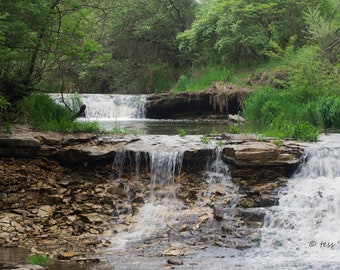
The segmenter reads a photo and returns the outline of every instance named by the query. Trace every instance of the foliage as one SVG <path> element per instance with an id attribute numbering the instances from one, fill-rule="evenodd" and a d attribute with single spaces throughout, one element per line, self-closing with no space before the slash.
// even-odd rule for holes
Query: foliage
<path id="1" fill-rule="evenodd" d="M 43 94 L 39 94 L 33 93 L 22 102 L 22 110 L 26 113 L 28 122 L 33 126 L 37 128 L 42 131 L 60 131 L 83 132 L 101 132 L 96 122 L 78 122 L 74 120 L 73 114 L 65 107 L 61 105 L 57 104 L 47 95 Z"/>
<path id="2" fill-rule="evenodd" d="M 303 32 L 305 28 L 305 23 L 303 19 L 303 10 L 307 7 L 313 7 L 325 1 L 308 1 L 310 0 L 298 1 L 289 0 L 281 1 L 262 1 L 232 0 L 224 1 L 214 0 L 212 1 L 203 1 L 197 13 L 196 18 L 191 27 L 191 28 L 178 35 L 178 39 L 180 42 L 180 49 L 185 59 L 189 59 L 196 64 L 215 64 L 245 61 L 260 61 L 266 59 L 267 52 L 275 47 L 278 48 L 285 48 L 288 44 L 292 37 L 295 37 L 297 46 L 305 43 Z"/>
<path id="3" fill-rule="evenodd" d="M 340 129 L 340 96 L 338 95 L 330 96 L 324 98 L 324 99 L 320 100 L 318 109 L 321 115 L 322 122 L 324 128 L 333 128 Z"/>
<path id="4" fill-rule="evenodd" d="M 274 144 L 278 147 L 282 146 L 283 144 L 282 140 L 278 139 L 277 138 L 274 142 Z"/>
<path id="5" fill-rule="evenodd" d="M 44 266 L 52 265 L 53 263 L 53 259 L 46 255 L 41 254 L 37 254 L 35 255 L 31 255 L 26 258 L 25 261 L 28 264 L 33 264 L 37 265 Z"/>
<path id="6" fill-rule="evenodd" d="M 278 89 L 264 86 L 251 94 L 244 104 L 244 114 L 250 125 L 257 126 L 265 126 L 270 127 L 271 131 L 278 137 L 290 137 L 302 140 L 312 141 L 316 140 L 319 129 L 328 128 L 339 128 L 340 108 L 339 102 L 340 88 L 340 83 L 336 68 L 332 63 L 321 57 L 319 47 L 313 46 L 306 46 L 295 53 L 291 55 L 286 55 L 279 67 L 282 73 L 286 74 L 284 89 Z"/>
<path id="7" fill-rule="evenodd" d="M 196 69 L 186 75 L 181 75 L 176 84 L 173 90 L 176 92 L 193 91 L 199 91 L 208 88 L 213 83 L 218 81 L 227 82 L 231 81 L 233 77 L 234 68 L 230 67 L 231 68 L 223 67 L 216 67 L 212 68 L 208 68 Z"/>
<path id="8" fill-rule="evenodd" d="M 68 70 L 78 71 L 82 64 L 93 59 L 96 53 L 100 53 L 101 49 L 101 45 L 95 41 L 92 35 L 95 31 L 89 31 L 87 35 L 85 32 L 91 19 L 87 11 L 90 3 L 84 4 L 77 0 L 67 0 L 63 1 L 55 0 L 19 1 L 3 0 L 0 4 L 0 82 L 2 92 L 12 100 L 17 100 L 31 92 L 39 81 L 48 74 L 49 71 L 54 70 L 61 72 Z"/>
<path id="9" fill-rule="evenodd" d="M 229 126 L 228 132 L 232 134 L 239 134 L 241 133 L 241 129 L 239 125 L 233 125 Z"/>
<path id="10" fill-rule="evenodd" d="M 209 137 L 205 136 L 201 136 L 201 138 L 200 139 L 203 144 L 209 144 L 210 142 L 210 141 Z"/>
<path id="11" fill-rule="evenodd" d="M 11 106 L 11 105 L 7 100 L 7 99 L 0 95 L 0 124 L 4 119 L 6 123 L 6 131 L 7 133 L 11 133 L 12 130 L 11 125 L 9 118 L 9 114 L 8 111 Z"/>
<path id="12" fill-rule="evenodd" d="M 0 95 L 0 112 L 2 111 L 6 112 L 10 106 L 11 105 L 7 100 L 6 98 Z"/>
<path id="13" fill-rule="evenodd" d="M 178 132 L 179 136 L 184 137 L 187 135 L 186 131 L 182 128 L 178 128 Z"/>
<path id="14" fill-rule="evenodd" d="M 314 44 L 322 48 L 325 56 L 329 59 L 328 60 L 334 63 L 339 63 L 339 50 L 340 42 L 339 38 L 340 28 L 339 26 L 340 22 L 340 16 L 338 11 L 340 8 L 340 3 L 332 6 L 330 2 L 326 7 L 321 5 L 317 7 L 308 7 L 307 11 L 303 13 L 306 23 L 307 27 L 307 38 Z"/>

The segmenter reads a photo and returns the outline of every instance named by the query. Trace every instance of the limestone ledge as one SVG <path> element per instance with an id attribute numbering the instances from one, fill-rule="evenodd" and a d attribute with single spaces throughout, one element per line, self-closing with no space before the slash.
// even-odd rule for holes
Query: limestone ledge
<path id="1" fill-rule="evenodd" d="M 4 157 L 31 158 L 45 157 L 68 164 L 85 164 L 96 162 L 109 163 L 113 161 L 117 152 L 125 150 L 131 153 L 138 152 L 147 157 L 149 151 L 184 151 L 183 165 L 182 170 L 195 170 L 204 166 L 208 159 L 212 158 L 217 148 L 222 149 L 222 158 L 230 167 L 233 177 L 243 176 L 248 170 L 249 174 L 252 169 L 269 168 L 279 171 L 285 176 L 289 176 L 294 171 L 301 161 L 303 152 L 306 144 L 288 140 L 282 140 L 278 147 L 273 139 L 268 138 L 259 140 L 256 135 L 239 135 L 227 134 L 210 136 L 206 142 L 202 142 L 200 136 L 188 136 L 180 138 L 179 136 L 161 136 L 99 135 L 80 133 L 73 134 L 53 132 L 41 132 L 33 131 L 26 127 L 15 128 L 13 134 L 0 133 L 0 156 Z"/>

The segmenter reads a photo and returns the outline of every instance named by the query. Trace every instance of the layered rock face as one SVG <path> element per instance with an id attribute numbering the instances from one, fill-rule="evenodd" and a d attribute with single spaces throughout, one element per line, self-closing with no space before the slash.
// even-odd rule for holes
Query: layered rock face
<path id="1" fill-rule="evenodd" d="M 189 136 L 182 138 L 178 136 L 96 136 L 88 134 L 39 133 L 22 127 L 11 134 L 1 134 L 0 141 L 0 246 L 28 245 L 50 247 L 55 249 L 91 251 L 95 247 L 111 246 L 111 242 L 102 236 L 114 235 L 130 225 L 131 219 L 146 202 L 150 201 L 152 174 L 149 162 L 153 154 L 160 151 L 181 153 L 180 167 L 175 170 L 173 182 L 176 197 L 182 201 L 190 218 L 171 225 L 172 229 L 167 232 L 169 238 L 183 241 L 208 243 L 221 246 L 242 248 L 250 246 L 257 236 L 256 229 L 262 226 L 263 211 L 257 209 L 275 204 L 277 190 L 294 171 L 301 161 L 304 145 L 291 141 L 284 141 L 278 146 L 270 139 L 259 141 L 256 136 L 228 135 L 211 136 L 204 143 L 199 136 Z M 220 187 L 211 189 L 211 184 L 203 175 L 216 156 L 217 150 L 221 153 L 221 162 L 228 165 L 230 181 Z"/>
<path id="2" fill-rule="evenodd" d="M 248 94 L 249 90 L 245 89 L 236 89 L 236 87 L 231 85 L 227 85 L 220 83 L 215 83 L 207 90 L 200 92 L 192 92 L 156 94 L 149 96 L 146 108 L 146 117 L 153 119 L 167 119 L 190 118 L 204 118 L 211 117 L 224 118 L 228 116 L 228 114 L 237 115 L 242 109 L 242 104 L 245 98 Z"/>

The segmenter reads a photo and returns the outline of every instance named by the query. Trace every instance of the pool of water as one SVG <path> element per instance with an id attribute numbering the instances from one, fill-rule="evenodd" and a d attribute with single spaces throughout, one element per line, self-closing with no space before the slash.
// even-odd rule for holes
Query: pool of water
<path id="1" fill-rule="evenodd" d="M 146 119 L 124 120 L 116 121 L 112 119 L 98 119 L 99 126 L 104 129 L 109 131 L 113 129 L 121 129 L 129 133 L 144 135 L 178 135 L 179 133 L 184 131 L 188 135 L 205 135 L 217 133 L 225 133 L 228 131 L 229 123 L 227 120 L 158 120 Z"/>

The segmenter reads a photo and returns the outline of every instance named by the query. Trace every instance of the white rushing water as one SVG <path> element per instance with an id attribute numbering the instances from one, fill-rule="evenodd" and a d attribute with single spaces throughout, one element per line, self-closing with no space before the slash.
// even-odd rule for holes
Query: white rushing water
<path id="1" fill-rule="evenodd" d="M 183 207 L 183 203 L 176 199 L 176 186 L 175 179 L 179 180 L 183 159 L 184 152 L 178 151 L 162 151 L 160 147 L 144 153 L 147 158 L 151 181 L 150 186 L 150 196 L 148 201 L 139 209 L 137 214 L 131 218 L 131 225 L 128 231 L 122 232 L 115 236 L 113 241 L 114 245 L 113 250 L 124 250 L 126 245 L 131 242 L 136 242 L 161 233 L 169 223 L 176 219 L 178 213 Z M 119 173 L 119 179 L 122 172 L 120 169 L 125 161 L 126 157 L 126 152 L 122 151 L 115 157 L 114 165 Z M 137 151 L 134 157 L 135 171 L 135 181 L 138 181 L 138 176 L 141 159 L 141 153 Z"/>
<path id="2" fill-rule="evenodd" d="M 64 94 L 64 99 L 67 104 L 72 108 L 76 107 L 75 110 L 77 110 L 77 105 L 79 108 L 79 104 L 73 104 L 80 98 L 81 103 L 86 105 L 86 109 L 85 114 L 87 120 L 113 121 L 119 121 L 137 119 L 145 118 L 145 111 L 146 95 L 133 95 L 111 94 Z M 61 94 L 50 94 L 51 97 L 60 104 L 62 104 Z"/>
<path id="3" fill-rule="evenodd" d="M 285 188 L 279 190 L 279 204 L 266 210 L 265 222 L 259 233 L 260 243 L 258 247 L 240 251 L 212 246 L 184 257 L 185 265 L 178 268 L 199 270 L 208 269 L 247 269 L 260 270 L 264 269 L 299 270 L 311 269 L 315 270 L 324 269 L 340 269 L 340 134 L 320 136 L 320 141 L 312 144 L 306 149 L 304 161 L 299 170 L 289 179 Z M 142 207 L 136 218 L 136 225 L 133 230 L 126 234 L 125 241 L 129 241 L 145 237 L 152 237 L 163 230 L 168 224 L 177 219 L 190 214 L 179 204 L 175 204 L 176 200 L 167 198 L 166 203 L 149 203 Z M 219 159 L 219 154 L 217 150 L 216 157 L 210 164 L 206 180 L 212 190 L 218 189 L 220 183 L 228 187 L 229 181 L 228 167 Z M 144 261 L 138 258 L 121 267 L 117 265 L 117 269 L 124 269 L 135 262 L 137 266 L 129 269 L 163 269 L 156 258 L 148 258 Z M 173 162 L 165 164 L 176 164 L 176 158 L 172 157 Z M 175 167 L 169 165 L 170 171 Z M 155 268 L 155 264 L 161 267 Z M 167 167 L 162 165 L 161 169 Z"/>
<path id="4" fill-rule="evenodd" d="M 264 225 L 261 231 L 261 242 L 259 247 L 241 253 L 237 256 L 233 257 L 230 263 L 235 267 L 241 269 L 340 269 L 340 134 L 321 136 L 321 141 L 310 146 L 305 152 L 305 161 L 298 172 L 289 180 L 286 188 L 280 191 L 279 205 L 271 208 L 266 216 Z M 241 261 L 239 256 L 243 257 Z"/>

